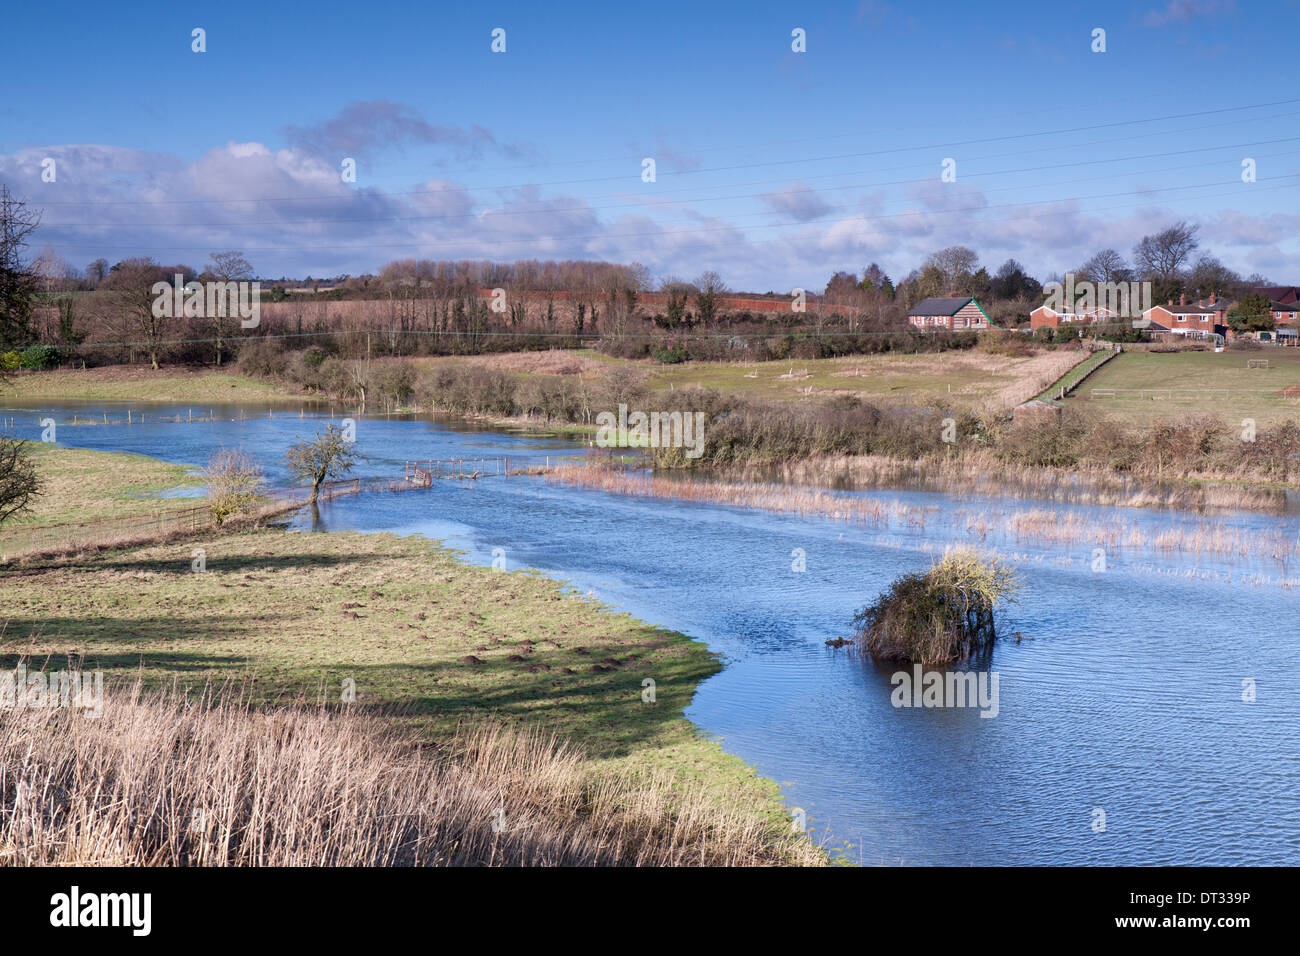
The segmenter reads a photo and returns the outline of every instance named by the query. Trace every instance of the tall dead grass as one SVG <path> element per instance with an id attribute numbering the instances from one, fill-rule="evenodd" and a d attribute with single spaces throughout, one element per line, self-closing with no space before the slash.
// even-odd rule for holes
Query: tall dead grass
<path id="1" fill-rule="evenodd" d="M 143 693 L 139 688 L 106 694 L 102 718 L 60 709 L 0 709 L 0 865 L 271 866 L 606 865 L 743 865 L 823 862 L 819 850 L 746 805 L 720 806 L 714 796 L 676 783 L 663 772 L 598 771 L 577 752 L 546 736 L 487 724 L 464 730 L 439 749 L 416 746 L 396 728 L 367 717 L 305 706 L 256 711 L 236 696 L 188 698 L 176 692 Z"/>
<path id="2" fill-rule="evenodd" d="M 1271 561 L 1284 572 L 1300 558 L 1300 543 L 1283 532 L 1242 528 L 1216 521 L 1157 529 L 1140 527 L 1119 518 L 1102 519 L 1044 509 L 1004 509 L 993 507 L 937 507 L 840 494 L 822 489 L 771 483 L 685 480 L 592 464 L 559 466 L 547 474 L 548 479 L 585 488 L 643 497 L 668 498 L 714 505 L 746 507 L 854 523 L 884 531 L 921 530 L 948 531 L 983 540 L 993 533 L 1017 542 L 1071 546 L 1088 545 L 1186 555 L 1213 555 L 1226 561 L 1241 560 Z"/>

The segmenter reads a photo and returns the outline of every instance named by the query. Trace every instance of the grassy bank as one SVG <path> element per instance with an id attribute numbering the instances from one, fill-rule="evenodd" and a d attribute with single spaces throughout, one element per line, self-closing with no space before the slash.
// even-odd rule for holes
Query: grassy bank
<path id="1" fill-rule="evenodd" d="M 703 645 L 561 591 L 556 582 L 526 571 L 503 572 L 461 564 L 455 553 L 423 538 L 354 534 L 311 534 L 264 528 L 104 552 L 94 556 L 10 562 L 0 573 L 6 598 L 0 654 L 9 669 L 22 658 L 57 669 L 70 659 L 103 670 L 108 684 L 142 682 L 144 688 L 232 686 L 256 709 L 288 703 L 296 714 L 305 700 L 377 722 L 359 738 L 432 744 L 440 762 L 467 751 L 470 737 L 488 726 L 508 735 L 554 734 L 579 764 L 563 771 L 573 812 L 612 813 L 599 795 L 613 793 L 655 805 L 656 841 L 691 816 L 693 832 L 731 833 L 725 850 L 705 841 L 653 859 L 685 863 L 698 850 L 698 862 L 717 852 L 731 862 L 817 862 L 822 858 L 805 839 L 794 837 L 775 784 L 701 734 L 681 715 L 699 682 L 721 666 Z M 99 505 L 80 486 L 59 485 L 57 496 L 66 508 L 88 514 Z M 172 722 L 166 701 L 153 701 L 138 720 Z M 190 565 L 195 548 L 205 551 L 206 570 L 196 574 Z M 655 703 L 643 702 L 643 680 L 655 681 Z M 344 681 L 355 687 L 355 705 L 342 704 Z M 148 472 L 154 465 L 134 459 L 119 466 Z"/>
<path id="2" fill-rule="evenodd" d="M 223 403 L 264 402 L 303 400 L 306 396 L 302 390 L 285 384 L 265 381 L 234 372 L 169 366 L 154 372 L 147 366 L 109 366 L 99 368 L 10 373 L 8 380 L 0 383 L 0 405 L 4 399 L 133 402 Z"/>
<path id="3" fill-rule="evenodd" d="M 204 481 L 188 468 L 140 455 L 71 448 L 53 443 L 25 442 L 43 482 L 43 494 L 35 500 L 30 512 L 7 521 L 0 529 L 0 542 L 7 533 L 107 518 L 153 514 L 157 512 L 193 506 L 196 502 L 190 498 L 158 498 L 159 493 L 175 488 L 200 486 Z"/>

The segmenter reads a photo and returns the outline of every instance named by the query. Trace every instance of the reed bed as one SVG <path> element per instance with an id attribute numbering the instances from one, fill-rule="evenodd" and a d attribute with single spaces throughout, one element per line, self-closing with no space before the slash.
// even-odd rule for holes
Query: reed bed
<path id="1" fill-rule="evenodd" d="M 553 481 L 619 494 L 690 501 L 705 504 L 744 507 L 849 522 L 883 531 L 955 529 L 968 539 L 984 540 L 999 535 L 1008 541 L 1154 551 L 1168 554 L 1213 555 L 1226 560 L 1272 561 L 1284 570 L 1296 559 L 1300 542 L 1280 531 L 1266 532 L 1238 528 L 1219 522 L 1204 521 L 1193 527 L 1145 529 L 1118 519 L 1098 520 L 1081 514 L 1044 509 L 1018 510 L 924 507 L 807 487 L 753 482 L 688 480 L 601 466 L 559 466 L 547 476 Z"/>
<path id="2" fill-rule="evenodd" d="M 743 480 L 764 479 L 804 485 L 829 485 L 846 489 L 913 488 L 962 495 L 977 494 L 1103 506 L 1199 511 L 1238 510 L 1277 511 L 1284 505 L 1284 496 L 1276 489 L 1247 487 L 1237 483 L 1165 483 L 1104 472 L 1075 469 L 1068 471 L 1048 467 L 1008 463 L 986 453 L 968 453 L 963 456 L 928 457 L 922 460 L 905 460 L 883 455 L 821 456 L 769 466 L 731 466 L 720 473 Z"/>
<path id="3" fill-rule="evenodd" d="M 107 693 L 101 718 L 66 709 L 0 709 L 0 865 L 187 866 L 708 865 L 817 864 L 826 859 L 811 843 L 747 806 L 725 806 L 665 774 L 596 766 L 558 740 L 539 733 L 484 724 L 462 729 L 440 747 L 421 746 L 377 718 L 301 705 L 256 711 L 236 694 L 188 696 L 175 690 L 144 693 L 137 687 Z"/>

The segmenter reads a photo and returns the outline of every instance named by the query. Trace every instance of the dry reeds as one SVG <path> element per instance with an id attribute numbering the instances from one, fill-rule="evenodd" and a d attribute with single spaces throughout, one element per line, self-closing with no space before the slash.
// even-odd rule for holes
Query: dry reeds
<path id="1" fill-rule="evenodd" d="M 1098 519 L 1075 512 L 1050 510 L 983 507 L 939 507 L 915 505 L 863 496 L 850 496 L 821 489 L 772 483 L 684 480 L 596 465 L 572 466 L 558 466 L 547 477 L 552 480 L 596 490 L 645 497 L 669 498 L 713 505 L 746 507 L 854 523 L 882 531 L 948 530 L 968 539 L 984 540 L 991 535 L 1004 535 L 1009 541 L 1068 546 L 1095 546 L 1155 551 L 1168 554 L 1213 555 L 1225 560 L 1269 560 L 1284 571 L 1300 557 L 1300 543 L 1283 531 L 1263 531 L 1207 520 L 1192 526 L 1145 528 L 1118 518 Z"/>
<path id="2" fill-rule="evenodd" d="M 822 862 L 820 851 L 747 805 L 719 806 L 715 797 L 673 782 L 664 772 L 599 770 L 562 743 L 539 734 L 486 725 L 464 730 L 439 749 L 416 746 L 389 723 L 310 706 L 257 711 L 236 697 L 194 699 L 172 691 L 143 695 L 138 686 L 131 692 L 109 692 L 98 720 L 68 709 L 0 709 L 0 865 L 274 866 L 511 865 L 738 865 Z"/>
<path id="3" fill-rule="evenodd" d="M 990 648 L 996 639 L 994 608 L 999 601 L 1012 601 L 1021 586 L 1012 567 L 993 556 L 983 556 L 969 549 L 950 549 L 928 572 L 903 575 L 872 604 L 859 611 L 854 620 L 858 645 L 875 659 L 897 664 L 948 665 L 963 661 Z"/>

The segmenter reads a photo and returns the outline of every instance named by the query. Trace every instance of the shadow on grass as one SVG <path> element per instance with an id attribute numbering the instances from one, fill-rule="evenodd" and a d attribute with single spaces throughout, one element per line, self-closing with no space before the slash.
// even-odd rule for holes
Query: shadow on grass
<path id="1" fill-rule="evenodd" d="M 714 657 L 685 652 L 680 644 L 665 645 L 666 633 L 648 626 L 633 628 L 635 661 L 622 649 L 617 657 L 578 656 L 567 650 L 537 650 L 514 661 L 498 655 L 515 648 L 505 644 L 477 663 L 458 658 L 415 663 L 359 664 L 348 660 L 346 640 L 314 659 L 264 656 L 265 639 L 273 639 L 276 622 L 261 618 L 221 616 L 179 621 L 168 617 L 121 619 L 100 616 L 87 618 L 10 618 L 0 648 L 0 667 L 12 671 L 23 656 L 30 668 L 104 670 L 106 683 L 133 683 L 138 677 L 147 689 L 178 684 L 199 693 L 208 684 L 234 686 L 253 704 L 323 704 L 340 707 L 344 680 L 354 681 L 356 707 L 377 716 L 401 719 L 432 733 L 448 732 L 460 722 L 486 718 L 512 723 L 528 723 L 573 740 L 584 752 L 603 757 L 622 757 L 673 732 L 700 681 L 721 669 Z M 262 641 L 244 654 L 237 649 L 184 650 L 187 641 L 210 644 Z M 654 680 L 654 703 L 643 700 L 643 679 Z M 430 655 L 450 653 L 435 638 L 428 641 Z"/>

